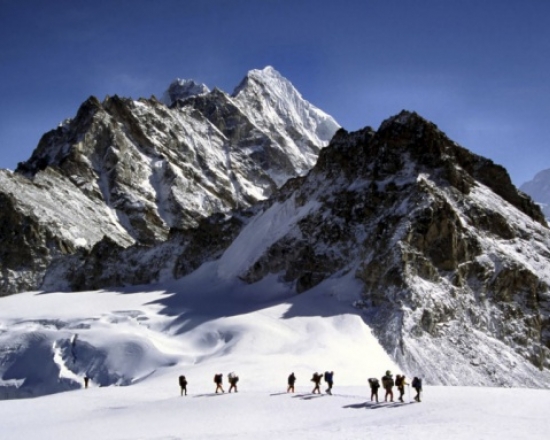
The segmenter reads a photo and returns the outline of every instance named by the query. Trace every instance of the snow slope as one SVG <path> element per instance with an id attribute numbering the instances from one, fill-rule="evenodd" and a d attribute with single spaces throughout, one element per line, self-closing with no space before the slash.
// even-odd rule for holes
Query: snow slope
<path id="1" fill-rule="evenodd" d="M 93 388 L 31 400 L 0 402 L 0 439 L 46 440 L 64 438 L 115 440 L 228 439 L 367 439 L 374 438 L 444 440 L 499 439 L 526 439 L 539 440 L 547 438 L 549 425 L 546 410 L 550 404 L 550 392 L 539 390 L 485 388 L 427 387 L 423 401 L 419 404 L 370 404 L 365 387 L 337 387 L 337 395 L 312 397 L 308 386 L 298 386 L 295 395 L 284 394 L 284 386 L 273 385 L 261 391 L 249 391 L 244 384 L 238 394 L 213 394 L 213 387 L 199 385 L 197 378 L 189 385 L 191 392 L 187 397 L 179 397 L 175 376 L 171 382 L 157 383 L 151 387 L 146 381 L 134 387 L 116 388 Z"/>
<path id="2" fill-rule="evenodd" d="M 550 391 L 531 389 L 432 387 L 426 384 L 422 404 L 408 404 L 413 396 L 407 392 L 404 403 L 371 403 L 366 379 L 381 376 L 386 369 L 399 372 L 363 320 L 358 310 L 349 306 L 351 298 L 359 294 L 360 286 L 350 275 L 326 281 L 298 297 L 274 275 L 250 285 L 220 276 L 220 265 L 235 272 L 240 265 L 231 266 L 230 253 L 216 262 L 206 264 L 189 276 L 169 284 L 121 290 L 68 293 L 26 293 L 0 298 L 0 397 L 0 415 L 0 439 L 51 439 L 74 437 L 81 439 L 280 439 L 379 438 L 412 439 L 493 439 L 546 438 L 548 427 L 546 409 L 550 403 Z M 212 378 L 217 371 L 226 375 L 233 370 L 240 375 L 239 394 L 215 394 Z M 334 396 L 311 394 L 311 373 L 335 370 Z M 286 379 L 291 370 L 298 376 L 296 394 L 286 394 Z M 177 377 L 184 373 L 189 381 L 187 397 L 180 397 Z M 83 375 L 91 376 L 90 389 L 82 389 Z M 37 399 L 20 399 L 41 394 Z"/>
<path id="3" fill-rule="evenodd" d="M 94 384 L 100 386 L 132 384 L 149 376 L 161 377 L 181 368 L 192 374 L 211 376 L 215 371 L 226 372 L 236 369 L 241 373 L 249 388 L 262 389 L 266 384 L 275 383 L 292 370 L 303 379 L 315 371 L 335 370 L 340 384 L 354 385 L 364 382 L 365 375 L 377 375 L 389 368 L 395 371 L 396 367 L 380 346 L 354 308 L 334 297 L 330 281 L 305 295 L 294 297 L 289 296 L 290 290 L 272 277 L 250 286 L 238 281 L 227 281 L 217 275 L 218 263 L 209 263 L 180 281 L 147 291 L 56 293 L 48 294 L 26 293 L 1 299 L 0 324 L 0 394 L 3 398 L 26 397 L 57 392 L 80 387 L 84 375 L 90 376 Z M 351 278 L 342 282 L 352 291 L 360 288 Z"/>

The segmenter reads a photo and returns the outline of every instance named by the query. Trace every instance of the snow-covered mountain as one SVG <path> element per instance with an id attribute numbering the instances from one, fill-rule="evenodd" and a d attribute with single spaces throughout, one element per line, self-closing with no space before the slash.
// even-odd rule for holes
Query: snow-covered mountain
<path id="1" fill-rule="evenodd" d="M 273 177 L 278 184 L 283 184 L 294 174 L 301 175 L 310 170 L 317 160 L 321 145 L 326 145 L 326 141 L 330 140 L 339 127 L 332 118 L 303 99 L 300 94 L 287 79 L 283 77 L 272 67 L 268 67 L 262 70 L 251 70 L 232 95 L 234 100 L 252 122 L 264 132 L 275 133 L 275 138 L 277 142 L 273 145 L 274 153 L 285 157 L 288 163 L 287 168 L 292 169 L 291 173 L 280 170 L 280 174 Z"/>
<path id="2" fill-rule="evenodd" d="M 169 107 L 153 98 L 136 100 L 108 96 L 102 103 L 92 96 L 83 104 L 75 117 L 44 136 L 30 159 L 20 164 L 15 172 L 0 169 L 0 216 L 4 228 L 0 233 L 0 292 L 5 294 L 40 287 L 45 269 L 57 256 L 89 251 L 103 237 L 123 247 L 133 243 L 150 246 L 166 240 L 171 230 L 195 228 L 202 219 L 237 208 L 245 208 L 267 197 L 286 180 L 304 173 L 312 166 L 320 149 L 327 144 L 338 125 L 333 119 L 303 99 L 293 86 L 270 66 L 261 71 L 250 71 L 234 97 L 216 89 L 211 92 L 204 86 L 191 81 L 176 80 L 164 94 Z M 287 120 L 281 120 L 284 112 L 292 116 Z"/>
<path id="3" fill-rule="evenodd" d="M 540 206 L 547 219 L 550 219 L 550 169 L 549 169 L 538 172 L 532 180 L 524 183 L 520 188 L 524 192 L 531 196 Z"/>
<path id="4" fill-rule="evenodd" d="M 352 337 L 368 328 L 398 369 L 421 375 L 429 383 L 550 387 L 550 232 L 539 206 L 514 187 L 505 169 L 455 144 L 433 124 L 406 110 L 382 123 L 378 130 L 368 127 L 351 134 L 340 128 L 325 149 L 319 149 L 337 127 L 332 119 L 304 101 L 289 83 L 271 68 L 250 72 L 232 95 L 179 81 L 173 84 L 167 106 L 155 99 L 137 101 L 113 97 L 102 102 L 90 97 L 75 117 L 44 137 L 32 157 L 14 172 L 0 172 L 2 292 L 6 293 L 28 289 L 78 291 L 159 283 L 172 286 L 159 304 L 174 321 L 162 323 L 162 346 L 171 346 L 171 330 L 188 338 L 197 327 L 198 360 L 213 346 L 223 354 L 237 342 L 235 331 L 222 330 L 218 318 L 243 315 L 291 301 L 283 316 L 332 317 Z M 54 375 L 68 366 L 65 359 L 70 351 L 66 335 L 51 364 Z M 167 367 L 173 358 L 153 355 L 155 361 L 142 370 L 128 373 L 134 381 L 151 369 Z M 41 350 L 59 340 L 54 331 L 54 339 L 22 340 L 21 346 Z M 33 326 L 58 326 L 51 316 Z M 129 379 L 106 373 L 109 384 Z M 98 369 L 111 354 L 102 349 Z M 284 327 L 274 323 L 274 335 L 285 334 Z M 297 293 L 311 298 L 303 303 L 293 298 Z M 242 331 L 244 340 L 256 332 Z M 69 376 L 83 373 L 70 368 Z M 135 287 L 134 293 L 152 289 Z M 351 313 L 353 320 L 339 317 Z"/>
<path id="5" fill-rule="evenodd" d="M 550 359 L 550 232 L 539 208 L 513 186 L 505 169 L 473 154 L 451 141 L 433 125 L 413 113 L 404 112 L 384 122 L 376 132 L 368 128 L 355 133 L 338 132 L 329 146 L 321 152 L 317 164 L 307 177 L 284 186 L 269 206 L 250 220 L 220 259 L 220 275 L 255 282 L 275 274 L 301 293 L 328 279 L 335 279 L 351 272 L 363 283 L 362 297 L 356 304 L 384 347 L 404 370 L 418 371 L 431 382 L 444 384 L 549 385 Z M 345 295 L 345 288 L 334 287 L 335 295 Z M 247 241 L 255 242 L 255 247 L 246 246 Z M 432 368 L 433 363 L 446 368 Z"/>
<path id="6" fill-rule="evenodd" d="M 290 294 L 310 291 L 318 286 L 362 310 L 363 317 L 392 358 L 403 370 L 420 372 L 430 383 L 451 384 L 550 386 L 550 233 L 539 207 L 513 186 L 505 169 L 470 152 L 448 139 L 436 126 L 413 113 L 404 112 L 384 122 L 377 131 L 367 128 L 350 134 L 341 129 L 320 155 L 316 165 L 306 176 L 290 180 L 268 200 L 227 217 L 210 217 L 192 231 L 174 232 L 169 240 L 154 248 L 113 246 L 110 242 L 100 242 L 89 254 L 61 258 L 48 270 L 44 286 L 49 289 L 83 290 L 193 276 L 203 263 L 216 260 L 216 276 L 224 282 L 244 281 L 251 285 L 275 277 Z M 360 289 L 350 293 L 349 276 L 360 284 Z M 432 368 L 434 362 L 445 368 Z"/>

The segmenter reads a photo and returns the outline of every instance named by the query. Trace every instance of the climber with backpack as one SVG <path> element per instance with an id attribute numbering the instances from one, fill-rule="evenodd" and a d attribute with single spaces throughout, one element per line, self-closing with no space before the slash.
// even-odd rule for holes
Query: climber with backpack
<path id="1" fill-rule="evenodd" d="M 296 380 L 296 378 L 294 372 L 293 372 L 289 375 L 288 380 L 288 384 L 287 393 L 292 392 L 293 394 L 295 390 L 294 388 Z"/>
<path id="2" fill-rule="evenodd" d="M 395 383 L 390 370 L 387 370 L 385 376 L 382 377 L 382 385 L 386 391 L 385 396 L 385 401 L 386 403 L 389 396 L 390 398 L 390 402 L 393 402 L 393 388 Z"/>
<path id="3" fill-rule="evenodd" d="M 311 381 L 314 382 L 315 386 L 313 390 L 312 389 L 312 394 L 315 394 L 317 391 L 317 394 L 321 394 L 320 391 L 320 386 L 321 380 L 323 377 L 323 375 L 319 373 L 315 372 L 312 377 Z"/>
<path id="4" fill-rule="evenodd" d="M 420 394 L 422 390 L 422 379 L 417 377 L 414 377 L 412 382 L 411 385 L 415 390 L 416 392 L 416 396 L 414 396 L 414 400 L 418 402 L 421 402 L 420 398 Z"/>
<path id="5" fill-rule="evenodd" d="M 403 398 L 405 391 L 405 385 L 408 385 L 405 379 L 405 375 L 398 375 L 396 376 L 395 385 L 399 392 L 399 400 L 400 402 L 404 402 Z"/>
<path id="6" fill-rule="evenodd" d="M 239 381 L 239 377 L 234 373 L 236 372 L 232 372 L 228 374 L 228 380 L 230 384 L 230 387 L 228 392 L 231 393 L 231 390 L 234 390 L 236 392 L 238 392 L 237 387 L 237 382 Z"/>
<path id="7" fill-rule="evenodd" d="M 334 372 L 332 371 L 326 371 L 324 374 L 324 379 L 328 386 L 327 390 L 326 388 L 326 393 L 332 395 L 333 380 Z"/>
<path id="8" fill-rule="evenodd" d="M 183 394 L 187 395 L 187 381 L 185 376 L 184 375 L 180 375 L 178 379 L 179 381 L 181 396 L 185 395 Z"/>
<path id="9" fill-rule="evenodd" d="M 222 386 L 223 382 L 223 375 L 221 374 L 215 374 L 214 379 L 214 383 L 216 384 L 216 388 L 215 393 L 217 394 L 219 390 L 223 393 L 224 393 L 224 390 Z"/>
<path id="10" fill-rule="evenodd" d="M 371 391 L 371 400 L 372 402 L 374 398 L 377 403 L 378 403 L 378 389 L 380 388 L 380 384 L 378 380 L 379 379 L 373 378 L 368 379 L 368 380 Z"/>

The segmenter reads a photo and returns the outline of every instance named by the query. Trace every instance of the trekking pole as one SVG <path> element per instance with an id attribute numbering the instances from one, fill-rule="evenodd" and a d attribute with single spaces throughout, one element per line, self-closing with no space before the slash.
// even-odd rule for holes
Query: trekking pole
<path id="1" fill-rule="evenodd" d="M 410 385 L 408 384 L 407 384 L 409 399 L 409 403 L 411 403 L 410 389 Z"/>

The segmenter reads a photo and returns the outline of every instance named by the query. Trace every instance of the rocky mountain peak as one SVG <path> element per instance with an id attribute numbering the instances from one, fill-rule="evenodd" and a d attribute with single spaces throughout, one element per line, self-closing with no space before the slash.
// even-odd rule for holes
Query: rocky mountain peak
<path id="1" fill-rule="evenodd" d="M 467 195 L 476 181 L 485 185 L 505 200 L 524 212 L 536 221 L 546 226 L 546 221 L 539 207 L 514 186 L 508 173 L 505 168 L 488 159 L 475 154 L 462 147 L 450 139 L 434 124 L 423 118 L 414 112 L 403 111 L 397 115 L 388 119 L 382 123 L 371 146 L 370 154 L 375 156 L 383 151 L 382 161 L 386 164 L 408 157 L 414 160 L 421 167 L 417 171 L 422 172 L 422 166 L 433 174 L 436 169 L 439 177 Z M 392 148 L 392 152 L 384 150 Z"/>
<path id="2" fill-rule="evenodd" d="M 182 101 L 192 96 L 208 93 L 209 89 L 206 85 L 187 79 L 180 79 L 178 78 L 172 82 L 164 93 L 161 102 L 170 107 L 178 100 Z"/>
<path id="3" fill-rule="evenodd" d="M 134 99 L 115 96 L 106 97 L 102 102 L 92 96 L 81 105 L 76 115 L 43 136 L 29 160 L 20 163 L 14 175 L 0 172 L 0 200 L 8 218 L 24 218 L 34 233 L 24 239 L 19 247 L 10 246 L 8 255 L 0 261 L 0 293 L 37 288 L 50 262 L 61 254 L 92 250 L 105 235 L 106 245 L 96 249 L 110 248 L 112 243 L 123 248 L 134 242 L 141 246 L 154 246 L 167 240 L 171 230 L 184 230 L 197 227 L 203 219 L 248 207 L 268 197 L 289 179 L 307 172 L 338 126 L 331 118 L 305 101 L 286 79 L 268 68 L 265 74 L 286 84 L 301 99 L 292 103 L 283 103 L 290 95 L 257 96 L 259 100 L 232 97 L 219 89 L 210 92 L 207 87 L 192 80 L 175 80 L 166 92 L 170 107 L 154 99 Z M 309 109 L 305 112 L 293 111 L 291 120 L 283 120 L 287 109 Z M 0 236 L 0 246 L 10 243 L 11 238 Z M 325 137 L 321 138 L 316 134 L 322 124 L 325 128 Z M 17 264 L 22 254 L 28 259 L 26 265 Z M 257 112 L 256 104 L 265 111 Z M 40 267 L 30 272 L 27 267 Z"/>
<path id="4" fill-rule="evenodd" d="M 437 383 L 518 384 L 549 384 L 550 361 L 550 232 L 541 218 L 540 210 L 509 182 L 509 177 L 502 168 L 454 143 L 433 124 L 408 111 L 385 121 L 378 131 L 367 128 L 351 133 L 339 129 L 328 147 L 323 150 L 313 171 L 301 180 L 296 180 L 283 187 L 271 204 L 248 223 L 260 227 L 267 224 L 275 231 L 254 248 L 253 257 L 245 256 L 237 274 L 239 278 L 252 283 L 274 274 L 301 292 L 323 285 L 337 296 L 345 296 L 346 283 L 339 287 L 339 280 L 351 272 L 363 285 L 363 298 L 356 303 L 382 343 L 404 370 L 419 372 L 426 379 Z M 446 375 L 435 374 L 428 365 L 435 361 L 445 366 Z M 249 225 L 234 241 L 240 244 L 253 230 Z M 281 216 L 284 232 L 271 219 Z"/>
<path id="5" fill-rule="evenodd" d="M 319 145 L 326 145 L 339 127 L 338 123 L 331 117 L 306 100 L 302 96 L 291 83 L 272 67 L 269 66 L 261 70 L 251 70 L 232 94 L 233 101 L 239 106 L 250 121 L 262 131 L 275 131 L 282 147 L 300 176 L 305 174 L 314 164 L 320 150 Z M 278 182 L 282 184 L 287 178 L 279 178 Z"/>

